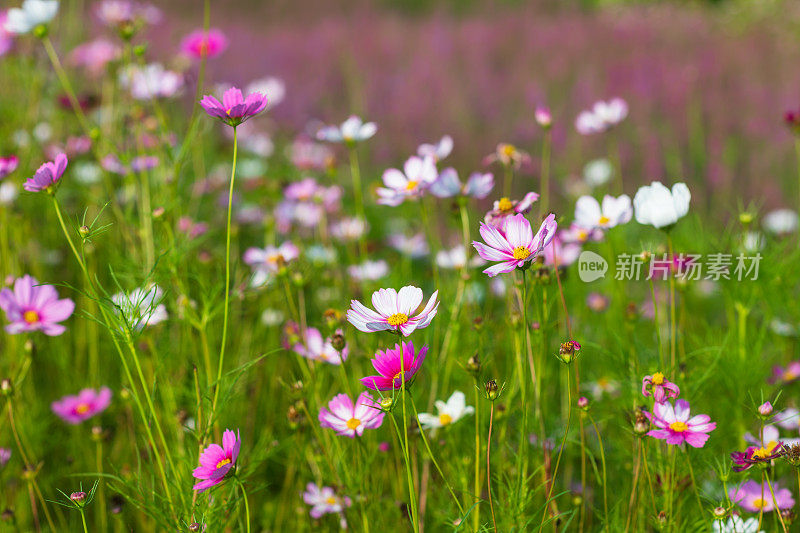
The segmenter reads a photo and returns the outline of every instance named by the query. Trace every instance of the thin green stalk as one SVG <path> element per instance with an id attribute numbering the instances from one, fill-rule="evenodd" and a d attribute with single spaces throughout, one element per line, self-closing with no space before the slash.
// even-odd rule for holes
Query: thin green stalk
<path id="1" fill-rule="evenodd" d="M 565 447 L 571 420 L 572 411 L 571 390 L 570 366 L 566 364 L 567 372 L 568 411 L 567 422 L 565 428 L 564 433 L 554 469 L 551 478 L 550 486 L 545 504 L 545 508 L 539 528 L 540 533 L 544 525 L 545 519 L 547 515 L 547 509 L 549 506 L 556 481 L 556 478 L 559 466 Z"/>
<path id="2" fill-rule="evenodd" d="M 234 476 L 234 478 L 238 484 L 240 489 L 242 493 L 242 497 L 244 502 L 245 509 L 246 525 L 246 529 L 247 533 L 250 533 L 250 514 L 248 501 L 248 497 L 243 482 L 237 477 L 239 476 Z"/>
<path id="3" fill-rule="evenodd" d="M 599 444 L 602 468 L 603 482 L 604 519 L 606 531 L 610 532 L 609 519 L 607 491 L 607 477 L 606 462 L 602 438 L 598 428 L 592 416 L 589 414 L 589 419 L 597 435 Z"/>
<path id="4" fill-rule="evenodd" d="M 701 501 L 699 493 L 699 489 L 696 483 L 693 467 L 687 451 L 685 451 L 685 457 L 689 470 L 697 503 L 701 514 L 703 514 L 704 509 Z"/>
<path id="5" fill-rule="evenodd" d="M 663 344 L 660 326 L 660 318 L 653 280 L 651 278 L 649 281 L 651 296 L 654 308 L 654 320 L 658 344 L 658 352 L 660 364 L 662 371 L 666 371 L 663 348 Z"/>
<path id="6" fill-rule="evenodd" d="M 87 136 L 91 137 L 91 129 L 88 121 L 80 105 L 70 81 L 65 72 L 51 41 L 49 37 L 45 35 L 42 39 L 46 52 L 52 64 L 58 78 L 70 102 L 72 108 L 75 113 L 82 128 Z"/>
<path id="7" fill-rule="evenodd" d="M 670 302 L 670 345 L 671 365 L 673 369 L 676 368 L 676 339 L 677 335 L 676 324 L 675 286 L 675 276 L 670 273 L 669 278 Z M 673 247 L 671 235 L 667 231 L 667 238 L 668 250 L 670 261 L 673 261 Z"/>
<path id="8" fill-rule="evenodd" d="M 476 532 L 479 531 L 480 521 L 480 455 L 481 450 L 480 435 L 480 419 L 479 415 L 480 397 L 480 393 L 477 385 L 475 388 L 475 451 L 474 480 L 473 489 L 476 500 L 473 513 L 473 528 Z M 800 487 L 800 468 L 798 471 L 798 482 Z"/>
<path id="9" fill-rule="evenodd" d="M 232 203 L 236 168 L 238 144 L 237 128 L 234 126 L 233 154 L 232 169 L 229 187 L 229 193 L 227 211 L 226 236 L 226 260 L 224 294 L 223 326 L 214 396 L 211 409 L 211 417 L 213 421 L 215 415 L 218 401 L 224 363 L 227 335 L 229 311 L 230 289 L 230 279 L 231 275 L 230 271 L 231 227 Z"/>
<path id="10" fill-rule="evenodd" d="M 493 426 L 493 412 L 494 402 L 492 401 L 490 408 L 490 417 L 487 444 L 487 489 L 492 517 L 493 524 L 495 533 L 498 532 L 495 514 L 493 505 L 493 501 L 491 489 L 491 472 L 490 467 L 491 445 L 491 438 Z"/>
<path id="11" fill-rule="evenodd" d="M 508 198 L 510 198 L 513 179 L 513 170 L 510 164 L 508 165 L 504 165 L 504 174 L 503 195 Z"/>
<path id="12" fill-rule="evenodd" d="M 409 486 L 410 501 L 412 510 L 412 519 L 415 531 L 419 533 L 419 519 L 416 501 L 416 490 L 414 486 L 410 462 L 410 455 L 408 441 L 407 414 L 406 413 L 406 379 L 404 365 L 404 357 L 401 356 L 401 388 L 403 415 L 404 446 L 406 467 Z"/>
<path id="13" fill-rule="evenodd" d="M 653 513 L 657 514 L 658 510 L 657 509 L 652 480 L 651 476 L 650 476 L 646 450 L 647 446 L 645 445 L 644 441 L 641 441 L 642 450 L 643 456 L 643 462 L 646 476 L 648 483 L 649 490 L 651 503 L 653 507 Z M 727 489 L 724 490 L 727 496 Z"/>
<path id="14" fill-rule="evenodd" d="M 85 516 L 85 512 L 83 508 L 81 508 L 80 511 L 81 518 L 83 527 L 84 533 L 88 533 L 88 529 Z M 101 530 L 106 531 L 106 528 Z"/>
<path id="15" fill-rule="evenodd" d="M 787 527 L 785 523 L 772 486 L 769 476 L 766 471 L 764 473 L 769 489 L 773 504 L 778 518 L 782 527 L 784 533 L 788 533 Z"/>
<path id="16" fill-rule="evenodd" d="M 351 175 L 354 193 L 354 197 L 357 217 L 362 221 L 366 222 L 363 199 L 363 194 L 360 169 L 356 145 L 352 142 L 349 146 L 349 155 Z M 358 242 L 360 255 L 362 260 L 366 258 L 366 250 L 365 235 L 361 235 Z"/>
<path id="17" fill-rule="evenodd" d="M 404 443 L 403 435 L 400 432 L 399 427 L 396 421 L 394 414 L 390 413 L 391 418 L 403 453 L 404 462 L 406 467 L 407 481 L 409 489 L 411 513 L 412 527 L 414 531 L 418 531 L 416 515 L 416 506 L 415 501 L 413 479 L 410 468 L 410 464 L 408 457 L 407 449 Z"/>
<path id="18" fill-rule="evenodd" d="M 98 512 L 100 521 L 100 531 L 108 531 L 105 494 L 105 481 L 101 479 L 98 488 L 98 502 L 99 508 Z M 96 463 L 97 471 L 101 478 L 103 478 L 103 463 L 102 436 L 97 436 L 96 447 Z"/>

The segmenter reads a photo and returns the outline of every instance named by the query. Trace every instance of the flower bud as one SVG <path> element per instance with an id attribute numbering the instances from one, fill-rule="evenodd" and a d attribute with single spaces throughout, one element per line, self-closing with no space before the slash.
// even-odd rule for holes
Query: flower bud
<path id="1" fill-rule="evenodd" d="M 197 532 L 201 530 L 201 526 L 198 522 L 194 522 L 190 524 L 189 523 L 188 530 L 191 532 Z"/>
<path id="2" fill-rule="evenodd" d="M 495 401 L 499 397 L 502 392 L 502 388 L 498 387 L 497 380 L 491 379 L 486 382 L 485 386 L 485 390 L 487 398 L 491 401 Z"/>
<path id="3" fill-rule="evenodd" d="M 752 214 L 748 212 L 743 212 L 739 214 L 739 219 L 740 223 L 744 226 L 747 226 L 753 222 L 753 218 L 754 218 Z"/>
<path id="4" fill-rule="evenodd" d="M 582 396 L 578 398 L 577 403 L 578 408 L 584 411 L 588 411 L 589 409 L 589 402 L 587 398 L 583 396 Z"/>
<path id="5" fill-rule="evenodd" d="M 331 338 L 331 344 L 334 349 L 338 352 L 342 352 L 346 346 L 346 340 L 344 336 L 340 333 L 335 333 Z"/>
<path id="6" fill-rule="evenodd" d="M 82 491 L 77 491 L 79 492 L 74 492 L 70 494 L 70 500 L 75 503 L 78 504 L 82 504 L 86 499 L 87 495 L 86 493 Z"/>
<path id="7" fill-rule="evenodd" d="M 12 509 L 8 508 L 7 508 L 2 511 L 2 514 L 0 514 L 0 520 L 4 521 L 5 522 L 13 522 L 15 519 L 15 515 Z"/>
<path id="8" fill-rule="evenodd" d="M 773 410 L 772 404 L 768 400 L 762 404 L 758 408 L 759 415 L 762 417 L 768 417 L 772 414 Z"/>
<path id="9" fill-rule="evenodd" d="M 390 412 L 393 410 L 395 402 L 394 398 L 386 396 L 379 399 L 378 404 L 383 411 Z"/>
<path id="10" fill-rule="evenodd" d="M 793 509 L 782 509 L 780 512 L 784 522 L 788 526 L 794 522 L 796 515 Z"/>
<path id="11" fill-rule="evenodd" d="M 650 423 L 648 419 L 641 410 L 637 410 L 635 414 L 633 425 L 633 429 L 634 433 L 638 436 L 644 436 L 650 429 Z"/>
<path id="12" fill-rule="evenodd" d="M 577 352 L 581 349 L 581 345 L 575 341 L 570 340 L 565 342 L 560 345 L 559 353 L 557 357 L 561 361 L 566 364 L 571 364 L 577 357 Z"/>
<path id="13" fill-rule="evenodd" d="M 544 106 L 538 105 L 535 110 L 534 115 L 535 120 L 539 126 L 546 130 L 550 129 L 552 125 L 552 115 L 550 109 Z"/>
<path id="14" fill-rule="evenodd" d="M 9 396 L 13 393 L 14 389 L 12 380 L 9 378 L 5 378 L 0 381 L 0 395 Z"/>
<path id="15" fill-rule="evenodd" d="M 104 429 L 100 426 L 93 426 L 91 430 L 92 438 L 94 441 L 98 442 L 102 441 L 105 437 L 106 435 Z"/>
<path id="16" fill-rule="evenodd" d="M 84 239 L 88 238 L 91 232 L 91 230 L 88 226 L 84 225 L 83 225 L 81 226 L 80 226 L 78 231 L 79 231 L 80 236 Z"/>
<path id="17" fill-rule="evenodd" d="M 467 361 L 465 367 L 467 371 L 475 377 L 479 375 L 481 368 L 481 364 L 479 356 L 476 352 Z"/>
<path id="18" fill-rule="evenodd" d="M 165 213 L 165 208 L 161 206 L 160 206 L 156 208 L 155 208 L 152 213 L 153 218 L 158 219 L 162 217 Z"/>
<path id="19" fill-rule="evenodd" d="M 725 508 L 721 506 L 717 506 L 712 512 L 715 519 L 720 520 L 724 520 L 728 515 L 728 509 Z"/>

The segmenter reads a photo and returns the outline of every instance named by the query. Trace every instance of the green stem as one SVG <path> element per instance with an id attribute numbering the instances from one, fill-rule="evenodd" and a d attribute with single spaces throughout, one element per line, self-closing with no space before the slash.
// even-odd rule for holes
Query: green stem
<path id="1" fill-rule="evenodd" d="M 362 188 L 360 168 L 357 151 L 355 143 L 349 146 L 349 155 L 351 175 L 354 193 L 354 197 L 357 217 L 362 221 L 366 222 L 363 199 L 363 192 Z M 365 234 L 359 237 L 359 251 L 362 260 L 366 258 L 366 251 Z"/>
<path id="2" fill-rule="evenodd" d="M 547 509 L 551 500 L 552 495 L 556 480 L 556 476 L 566 443 L 572 414 L 571 387 L 570 370 L 570 366 L 567 364 L 567 380 L 568 406 L 568 411 L 567 422 L 561 444 L 552 476 L 547 498 L 545 504 L 545 508 L 539 528 L 540 533 L 542 531 L 547 514 Z"/>
<path id="3" fill-rule="evenodd" d="M 80 512 L 83 527 L 84 533 L 88 533 L 88 529 L 85 516 L 85 511 L 81 507 Z M 105 531 L 105 529 L 102 530 Z"/>
<path id="4" fill-rule="evenodd" d="M 414 530 L 419 533 L 419 519 L 416 501 L 416 490 L 414 486 L 411 470 L 408 437 L 406 406 L 406 379 L 404 365 L 404 357 L 401 357 L 401 388 L 403 415 L 404 446 L 406 467 L 409 486 L 409 491 L 412 514 L 412 521 L 414 526 Z"/>
<path id="5" fill-rule="evenodd" d="M 491 489 L 491 474 L 490 467 L 491 445 L 491 438 L 493 426 L 493 410 L 494 404 L 492 401 L 490 409 L 490 417 L 487 444 L 487 489 L 492 517 L 493 524 L 495 533 L 498 532 L 495 514 L 493 505 L 493 501 Z"/>
<path id="6" fill-rule="evenodd" d="M 42 42 L 59 80 L 70 102 L 71 106 L 77 117 L 82 129 L 87 136 L 91 137 L 91 129 L 88 121 L 75 94 L 75 92 L 66 74 L 49 37 L 44 35 Z"/>
<path id="7" fill-rule="evenodd" d="M 607 492 L 607 479 L 606 462 L 602 438 L 598 428 L 593 418 L 589 414 L 589 419 L 597 435 L 599 444 L 603 476 L 603 490 L 604 512 L 604 517 L 606 532 L 610 531 Z"/>
<path id="8" fill-rule="evenodd" d="M 782 527 L 784 533 L 788 533 L 787 527 L 785 523 L 779 506 L 776 498 L 774 492 L 769 476 L 765 471 L 764 473 L 770 492 L 775 511 Z"/>
<path id="9" fill-rule="evenodd" d="M 542 144 L 542 151 L 540 191 L 540 219 L 546 216 L 548 211 L 549 197 L 549 173 L 550 163 L 551 141 L 551 132 L 548 128 L 545 132 Z"/>
<path id="10" fill-rule="evenodd" d="M 676 327 L 676 316 L 675 293 L 675 276 L 670 272 L 669 277 L 670 303 L 670 347 L 671 365 L 674 370 L 676 367 L 676 338 L 677 334 Z M 669 260 L 673 261 L 673 248 L 672 239 L 670 234 L 668 231 L 667 238 Z"/>
<path id="11" fill-rule="evenodd" d="M 248 497 L 243 483 L 238 477 L 234 477 L 239 486 L 240 490 L 241 490 L 245 508 L 246 524 L 246 529 L 247 533 L 250 533 L 250 514 L 248 501 Z"/>
<path id="12" fill-rule="evenodd" d="M 480 454 L 481 450 L 480 435 L 480 419 L 479 415 L 480 395 L 477 385 L 475 388 L 475 451 L 474 480 L 473 489 L 476 502 L 474 505 L 473 522 L 473 528 L 476 532 L 479 531 L 480 521 Z M 800 485 L 800 470 L 798 470 L 798 482 Z"/>

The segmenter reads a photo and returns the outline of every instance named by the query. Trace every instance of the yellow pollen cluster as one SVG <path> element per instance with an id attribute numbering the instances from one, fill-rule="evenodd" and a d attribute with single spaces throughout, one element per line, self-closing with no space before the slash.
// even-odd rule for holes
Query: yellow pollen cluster
<path id="1" fill-rule="evenodd" d="M 227 458 L 225 458 L 218 462 L 216 466 L 216 469 L 218 469 L 226 465 L 231 463 L 231 460 Z"/>
<path id="2" fill-rule="evenodd" d="M 778 443 L 774 441 L 770 441 L 766 446 L 754 451 L 752 455 L 752 459 L 763 459 L 767 457 L 772 454 L 774 450 L 778 445 Z"/>
<path id="3" fill-rule="evenodd" d="M 516 150 L 515 146 L 508 144 L 504 144 L 501 150 L 504 155 L 508 157 L 512 157 L 516 152 Z"/>
<path id="4" fill-rule="evenodd" d="M 756 498 L 758 499 L 753 500 L 752 505 L 756 508 L 761 509 L 765 508 L 767 504 L 767 500 L 760 498 Z"/>
<path id="5" fill-rule="evenodd" d="M 408 191 L 414 190 L 417 187 L 418 183 L 417 181 L 409 181 L 406 186 L 405 189 Z"/>
<path id="6" fill-rule="evenodd" d="M 89 411 L 89 407 L 87 404 L 83 403 L 78 405 L 75 409 L 75 411 L 79 414 L 84 414 Z"/>
<path id="7" fill-rule="evenodd" d="M 336 499 L 333 497 L 329 497 L 325 500 L 327 504 L 332 505 L 336 504 Z"/>
<path id="8" fill-rule="evenodd" d="M 498 202 L 498 209 L 501 211 L 511 211 L 513 208 L 513 204 L 510 199 L 506 197 L 502 197 Z"/>
<path id="9" fill-rule="evenodd" d="M 449 414 L 443 413 L 439 415 L 439 421 L 442 426 L 446 426 L 452 422 L 452 418 Z"/>
<path id="10" fill-rule="evenodd" d="M 516 260 L 523 260 L 529 257 L 531 253 L 529 249 L 523 246 L 519 246 L 513 249 L 513 258 Z"/>
<path id="11" fill-rule="evenodd" d="M 670 424 L 669 428 L 674 431 L 677 432 L 684 432 L 688 430 L 688 425 L 684 422 L 678 421 L 671 424 Z"/>
<path id="12" fill-rule="evenodd" d="M 655 372 L 657 373 L 654 373 L 651 380 L 653 385 L 662 385 L 664 382 L 664 374 L 660 372 Z"/>
<path id="13" fill-rule="evenodd" d="M 408 322 L 409 318 L 406 314 L 402 313 L 397 313 L 388 317 L 387 322 L 390 326 L 399 326 L 404 324 Z"/>
<path id="14" fill-rule="evenodd" d="M 41 319 L 40 318 L 39 314 L 35 311 L 31 310 L 24 312 L 23 317 L 24 321 L 29 324 L 32 324 L 37 322 Z"/>
<path id="15" fill-rule="evenodd" d="M 348 429 L 353 430 L 357 429 L 361 424 L 360 420 L 356 418 L 350 418 L 346 423 Z"/>
<path id="16" fill-rule="evenodd" d="M 602 225 L 608 224 L 610 221 L 610 219 L 609 218 L 605 216 L 601 216 L 598 221 L 599 224 Z"/>

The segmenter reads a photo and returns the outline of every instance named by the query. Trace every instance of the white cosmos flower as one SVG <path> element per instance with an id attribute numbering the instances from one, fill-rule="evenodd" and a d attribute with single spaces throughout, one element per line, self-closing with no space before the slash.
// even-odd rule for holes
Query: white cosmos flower
<path id="1" fill-rule="evenodd" d="M 425 233 L 421 232 L 408 237 L 403 233 L 394 233 L 388 236 L 387 241 L 392 247 L 402 254 L 414 258 L 419 258 L 427 256 L 430 252 Z"/>
<path id="2" fill-rule="evenodd" d="M 691 197 L 690 191 L 685 183 L 678 183 L 673 186 L 671 191 L 660 182 L 654 181 L 650 185 L 640 187 L 635 196 L 633 202 L 635 210 L 635 219 L 641 224 L 651 225 L 657 228 L 669 227 L 687 214 Z"/>
<path id="3" fill-rule="evenodd" d="M 152 63 L 144 66 L 132 66 L 120 73 L 120 82 L 122 86 L 130 90 L 131 96 L 138 100 L 149 100 L 162 97 L 167 98 L 176 95 L 183 85 L 183 79 L 181 74 L 165 69 L 160 63 Z"/>
<path id="4" fill-rule="evenodd" d="M 435 144 L 424 143 L 419 146 L 417 152 L 418 156 L 423 158 L 427 157 L 431 157 L 438 162 L 445 158 L 452 152 L 453 146 L 453 139 L 448 135 L 446 135 L 441 138 L 439 142 Z"/>
<path id="5" fill-rule="evenodd" d="M 606 184 L 611 178 L 613 171 L 611 163 L 605 158 L 591 160 L 584 166 L 583 173 L 584 182 L 591 187 L 597 187 Z"/>
<path id="6" fill-rule="evenodd" d="M 339 126 L 332 125 L 321 128 L 317 133 L 317 139 L 330 142 L 343 142 L 349 144 L 366 140 L 374 136 L 377 131 L 377 125 L 373 122 L 364 123 L 360 117 L 352 115 Z"/>
<path id="7" fill-rule="evenodd" d="M 367 259 L 366 261 L 358 265 L 352 265 L 348 267 L 348 273 L 353 279 L 360 280 L 370 280 L 372 281 L 380 279 L 384 277 L 388 274 L 389 270 L 388 264 L 383 260 L 372 261 Z"/>
<path id="8" fill-rule="evenodd" d="M 792 210 L 783 208 L 775 210 L 770 212 L 764 217 L 763 222 L 764 228 L 768 231 L 774 234 L 784 234 L 796 232 L 798 228 L 798 214 Z"/>
<path id="9" fill-rule="evenodd" d="M 629 222 L 633 213 L 630 197 L 624 194 L 616 198 L 609 195 L 605 195 L 601 204 L 594 198 L 590 196 L 582 196 L 577 200 L 575 210 L 575 222 L 578 226 L 589 229 L 594 229 L 598 228 L 607 229 Z"/>
<path id="10" fill-rule="evenodd" d="M 474 407 L 470 406 L 466 406 L 466 402 L 464 393 L 456 390 L 445 403 L 439 400 L 434 403 L 439 415 L 420 413 L 418 417 L 420 425 L 423 429 L 434 429 L 443 427 L 454 423 L 466 416 L 474 413 Z"/>
<path id="11" fill-rule="evenodd" d="M 155 284 L 147 288 L 137 288 L 129 293 L 117 293 L 110 299 L 118 308 L 116 312 L 120 312 L 131 329 L 139 331 L 148 326 L 154 325 L 167 320 L 168 314 L 165 306 L 161 303 L 163 296 L 162 290 Z"/>
<path id="12" fill-rule="evenodd" d="M 59 0 L 25 0 L 20 8 L 13 8 L 8 11 L 5 26 L 6 31 L 16 34 L 27 34 L 37 26 L 50 22 L 56 16 L 59 6 Z"/>
<path id="13" fill-rule="evenodd" d="M 403 171 L 393 168 L 388 169 L 382 174 L 382 179 L 385 186 L 377 189 L 378 203 L 383 205 L 396 206 L 402 204 L 406 199 L 419 197 L 438 179 L 438 173 L 434 161 L 431 157 L 421 158 L 413 155 L 404 164 Z"/>

